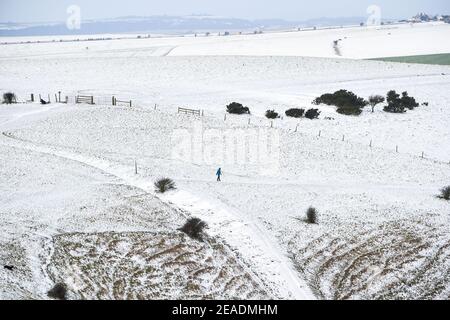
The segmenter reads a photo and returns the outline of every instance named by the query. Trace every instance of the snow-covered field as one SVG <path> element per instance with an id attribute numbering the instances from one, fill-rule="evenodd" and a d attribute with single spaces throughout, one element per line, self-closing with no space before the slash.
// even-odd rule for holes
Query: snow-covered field
<path id="1" fill-rule="evenodd" d="M 440 188 L 450 184 L 450 66 L 415 65 L 333 58 L 332 41 L 341 37 L 344 58 L 365 58 L 450 52 L 448 45 L 449 25 L 424 24 L 377 29 L 359 28 L 227 37 L 126 40 L 94 42 L 10 45 L 0 46 L 0 92 L 13 91 L 24 101 L 30 93 L 46 95 L 62 91 L 62 95 L 93 94 L 98 105 L 51 104 L 47 106 L 30 103 L 0 106 L 0 229 L 0 265 L 15 265 L 15 270 L 0 269 L 0 298 L 44 298 L 54 282 L 64 281 L 71 287 L 69 298 L 136 299 L 200 298 L 370 299 L 450 299 L 450 203 L 436 198 Z M 274 169 L 245 161 L 253 157 L 250 145 L 245 150 L 244 161 L 236 163 L 182 160 L 173 156 L 175 132 L 195 133 L 198 128 L 246 136 L 263 129 L 279 139 Z M 309 108 L 314 97 L 340 89 L 352 90 L 359 95 L 384 94 L 389 90 L 406 91 L 427 105 L 401 115 L 366 111 L 359 117 L 341 116 L 331 107 L 318 106 L 323 113 L 318 121 L 279 119 L 272 124 L 262 116 L 268 108 L 282 113 L 292 107 Z M 206 243 L 195 242 L 177 230 L 190 215 L 202 218 L 209 224 Z M 175 180 L 178 189 L 162 196 L 154 193 L 153 182 L 164 175 Z M 250 107 L 252 116 L 224 116 L 225 104 L 239 101 Z M 192 141 L 216 153 L 224 148 L 222 139 Z M 312 205 L 319 210 L 319 225 L 305 224 L 305 209 Z M 112 96 L 133 100 L 134 108 L 107 106 Z M 179 106 L 205 110 L 202 118 L 176 114 Z M 216 183 L 214 174 L 219 165 L 224 171 L 223 183 Z M 138 174 L 133 173 L 135 159 L 138 165 Z"/>
<path id="2" fill-rule="evenodd" d="M 114 38 L 127 37 L 123 35 L 68 36 L 26 37 L 0 37 L 0 43 L 9 43 L 33 41 L 56 41 L 52 43 L 10 45 L 2 46 L 3 55 L 25 56 L 42 58 L 44 56 L 55 57 L 62 54 L 66 57 L 118 56 L 131 57 L 166 56 L 234 56 L 238 55 L 253 56 L 297 56 L 320 57 L 336 57 L 333 41 L 339 41 L 339 47 L 342 58 L 362 59 L 446 53 L 450 53 L 450 45 L 448 39 L 450 32 L 450 25 L 442 22 L 431 22 L 418 24 L 401 24 L 367 27 L 338 27 L 330 29 L 307 30 L 284 32 L 274 32 L 252 35 L 247 34 L 224 36 L 212 35 L 208 37 L 201 35 L 197 37 L 190 35 L 176 37 L 162 37 L 158 34 L 153 38 L 136 38 L 107 41 L 76 41 L 91 38 Z M 62 40 L 67 41 L 74 40 L 74 42 L 58 42 Z"/>

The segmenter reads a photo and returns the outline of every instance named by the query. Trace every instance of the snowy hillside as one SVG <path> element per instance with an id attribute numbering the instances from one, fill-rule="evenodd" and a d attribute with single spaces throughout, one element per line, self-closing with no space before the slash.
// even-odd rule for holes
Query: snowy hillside
<path id="1" fill-rule="evenodd" d="M 6 43 L 25 42 L 19 46 L 2 46 L 2 56 L 52 56 L 63 53 L 67 56 L 89 57 L 93 55 L 107 55 L 111 52 L 125 56 L 206 56 L 240 55 L 253 56 L 297 56 L 320 57 L 341 57 L 355 59 L 362 59 L 419 55 L 445 53 L 450 53 L 450 45 L 448 39 L 450 35 L 450 25 L 442 22 L 431 22 L 418 24 L 399 24 L 369 27 L 338 27 L 314 30 L 309 28 L 287 32 L 269 32 L 262 34 L 245 34 L 240 35 L 236 32 L 229 36 L 218 36 L 217 32 L 208 36 L 204 34 L 173 37 L 160 37 L 148 38 L 146 33 L 138 40 L 137 36 L 123 35 L 98 35 L 27 37 L 0 37 L 0 43 Z M 116 38 L 126 38 L 120 41 L 111 40 L 107 41 L 91 41 L 79 43 L 76 41 L 59 43 L 60 40 L 74 40 Z M 39 45 L 26 43 L 26 41 L 55 41 Z M 334 48 L 334 41 L 338 41 L 339 55 Z"/>
<path id="2" fill-rule="evenodd" d="M 81 42 L 13 44 L 0 46 L 0 92 L 15 91 L 20 104 L 0 105 L 0 265 L 14 266 L 14 270 L 0 269 L 0 298 L 47 299 L 47 291 L 58 281 L 68 284 L 70 299 L 450 299 L 450 202 L 437 198 L 440 189 L 450 184 L 450 66 L 400 64 L 353 59 L 450 52 L 448 41 L 450 26 L 441 24 L 371 28 L 359 28 L 219 37 L 191 37 Z M 385 113 L 379 105 L 373 114 L 368 106 L 359 117 L 339 115 L 333 106 L 312 106 L 314 97 L 341 89 L 350 90 L 365 98 L 373 94 L 385 95 L 389 90 L 406 91 L 424 105 L 403 114 Z M 287 108 L 317 108 L 322 112 L 318 120 L 282 118 L 270 122 L 263 114 L 271 108 L 283 115 Z M 198 217 L 208 223 L 205 242 L 195 241 L 178 230 L 189 217 Z M 178 188 L 165 194 L 156 193 L 153 183 L 161 177 L 173 178 Z M 249 107 L 252 115 L 225 115 L 225 106 L 235 100 Z M 251 144 L 255 135 L 274 137 L 265 151 L 274 157 L 261 163 L 261 145 Z M 177 142 L 186 138 L 193 157 L 176 157 Z M 305 223 L 305 211 L 312 205 L 319 211 L 318 225 Z M 225 143 L 231 136 L 233 145 L 245 139 L 243 150 L 226 155 Z M 93 95 L 95 105 L 74 104 L 75 95 Z M 203 116 L 178 115 L 178 107 L 203 110 Z M 132 101 L 132 107 L 111 106 L 111 97 Z M 53 102 L 47 105 L 29 102 L 31 92 Z M 342 57 L 337 57 L 331 43 L 341 38 Z M 69 97 L 68 104 L 53 103 L 57 92 Z M 219 166 L 225 172 L 220 184 L 214 175 Z"/>

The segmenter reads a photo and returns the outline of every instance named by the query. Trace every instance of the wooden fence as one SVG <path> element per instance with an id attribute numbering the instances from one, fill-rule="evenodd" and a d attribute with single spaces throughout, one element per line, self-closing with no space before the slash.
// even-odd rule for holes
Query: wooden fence
<path id="1" fill-rule="evenodd" d="M 129 106 L 131 109 L 132 105 L 132 100 L 127 101 L 123 100 L 120 100 L 116 99 L 113 95 L 112 100 L 112 105 L 115 106 L 120 105 L 118 106 L 122 105 Z"/>
<path id="2" fill-rule="evenodd" d="M 178 108 L 178 113 L 181 114 L 185 114 L 198 116 L 202 116 L 203 114 L 204 113 L 200 110 L 191 109 L 183 108 Z"/>
<path id="3" fill-rule="evenodd" d="M 75 101 L 76 99 L 76 104 L 89 104 L 93 105 L 94 103 L 94 98 L 93 96 L 77 95 Z"/>

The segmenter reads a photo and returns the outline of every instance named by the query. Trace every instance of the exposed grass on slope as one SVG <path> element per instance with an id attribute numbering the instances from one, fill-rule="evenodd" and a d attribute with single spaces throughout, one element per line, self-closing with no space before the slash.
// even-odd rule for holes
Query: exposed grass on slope
<path id="1" fill-rule="evenodd" d="M 389 62 L 412 63 L 422 64 L 441 65 L 450 65 L 450 53 L 446 54 L 440 54 L 426 55 L 410 56 L 390 57 L 371 59 L 369 60 L 373 60 Z"/>
<path id="2" fill-rule="evenodd" d="M 54 250 L 48 270 L 53 281 L 58 282 L 69 279 L 68 283 L 69 299 L 131 300 L 168 299 L 192 299 L 196 300 L 213 299 L 265 299 L 269 298 L 265 291 L 225 247 L 214 239 L 209 239 L 208 244 L 191 240 L 180 232 L 158 232 L 152 233 L 136 232 L 122 233 L 108 232 L 106 233 L 79 233 L 58 235 L 54 239 Z"/>

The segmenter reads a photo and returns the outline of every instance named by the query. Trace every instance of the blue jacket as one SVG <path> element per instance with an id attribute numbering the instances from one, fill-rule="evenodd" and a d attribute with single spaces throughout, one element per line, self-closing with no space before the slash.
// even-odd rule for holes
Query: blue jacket
<path id="1" fill-rule="evenodd" d="M 221 168 L 219 168 L 216 174 L 217 176 L 221 176 L 222 174 Z"/>

